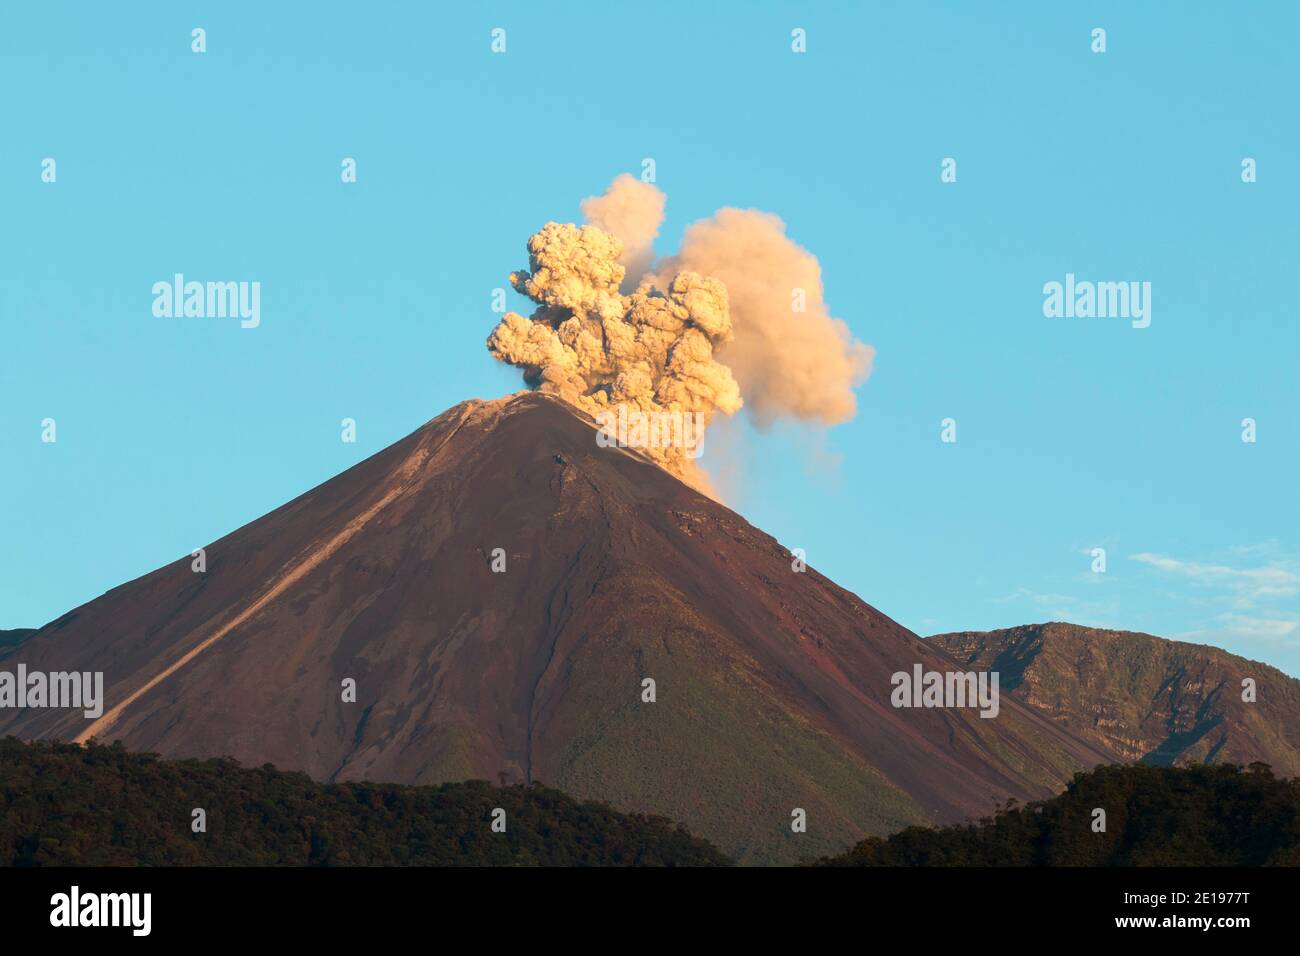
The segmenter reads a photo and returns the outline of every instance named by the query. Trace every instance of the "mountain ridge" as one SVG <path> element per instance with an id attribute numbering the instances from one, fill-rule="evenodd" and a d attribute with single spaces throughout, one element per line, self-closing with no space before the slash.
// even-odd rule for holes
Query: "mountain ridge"
<path id="1" fill-rule="evenodd" d="M 1138 632 L 1083 627 L 1060 621 L 984 632 L 955 632 L 928 637 L 966 666 L 999 669 L 1004 692 L 1113 754 L 1114 759 L 1166 765 L 1196 762 L 1267 763 L 1282 777 L 1300 776 L 1300 682 L 1263 662 L 1253 661 L 1212 646 L 1176 641 Z M 1242 680 L 1255 680 L 1257 701 L 1244 702 Z"/>
<path id="2" fill-rule="evenodd" d="M 4 660 L 7 655 L 11 653 L 27 639 L 38 631 L 34 628 L 15 628 L 6 630 L 0 628 L 0 661 Z"/>

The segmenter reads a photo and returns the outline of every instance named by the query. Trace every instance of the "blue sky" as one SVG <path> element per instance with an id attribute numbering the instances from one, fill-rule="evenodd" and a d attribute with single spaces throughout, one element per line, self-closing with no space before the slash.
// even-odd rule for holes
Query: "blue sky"
<path id="1" fill-rule="evenodd" d="M 0 448 L 0 627 L 35 626 L 226 533 L 386 446 L 458 401 L 517 390 L 519 377 L 487 356 L 491 291 L 526 262 L 525 239 L 548 219 L 577 220 L 579 201 L 652 156 L 669 205 L 658 251 L 673 252 L 684 227 L 726 205 L 778 213 L 793 238 L 820 257 L 830 309 L 878 352 L 854 421 L 823 433 L 743 428 L 728 445 L 744 466 L 728 503 L 865 600 L 922 634 L 1060 619 L 1210 642 L 1300 675 L 1300 439 L 1294 270 L 1300 243 L 1300 130 L 1295 122 L 1300 8 L 1289 4 L 999 4 L 825 3 L 815 5 L 653 4 L 353 4 L 177 3 L 4 5 L 0 20 Z M 197 279 L 260 281 L 262 325 L 153 316 L 151 286 L 180 272 Z M 1043 285 L 1070 272 L 1083 279 L 1152 282 L 1152 323 L 1043 317 Z M 358 183 L 340 183 L 341 158 L 357 159 Z M 958 160 L 958 182 L 940 183 L 942 158 Z M 341 418 L 358 421 L 358 442 L 339 441 Z M 807 53 L 790 52 L 792 28 L 807 30 Z M 507 53 L 491 54 L 492 28 L 506 29 Z M 207 53 L 191 53 L 192 28 L 207 30 Z M 1107 29 L 1107 52 L 1090 51 L 1092 28 Z M 1242 158 L 1257 160 L 1258 182 L 1241 182 Z M 40 441 L 44 418 L 57 420 L 57 443 Z M 43 158 L 57 160 L 57 182 L 41 182 Z M 940 442 L 940 421 L 952 417 L 958 441 Z M 1244 417 L 1257 420 L 1258 441 L 1240 440 Z M 1096 547 L 1107 549 L 1106 573 L 1091 572 Z"/>

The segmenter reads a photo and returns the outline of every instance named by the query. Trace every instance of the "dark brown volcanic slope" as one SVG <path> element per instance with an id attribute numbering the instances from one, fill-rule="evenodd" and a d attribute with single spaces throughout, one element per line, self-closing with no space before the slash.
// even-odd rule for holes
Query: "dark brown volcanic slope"
<path id="1" fill-rule="evenodd" d="M 20 629 L 0 630 L 0 660 L 4 659 L 7 655 L 13 653 L 27 638 L 36 633 L 36 629 Z"/>
<path id="2" fill-rule="evenodd" d="M 1116 760 L 1141 760 L 1161 766 L 1195 761 L 1236 763 L 1267 762 L 1279 776 L 1300 776 L 1300 682 L 1265 664 L 1248 660 L 1214 647 L 1171 641 L 1140 633 L 1096 629 L 1061 623 L 1047 623 L 996 631 L 941 634 L 929 639 L 971 668 L 998 670 L 1003 691 L 1113 755 Z M 1242 679 L 1254 678 L 1258 692 L 1255 703 L 1242 702 Z"/>
<path id="3" fill-rule="evenodd" d="M 1074 771 L 1109 759 L 1035 711 L 1004 700 L 999 717 L 982 720 L 974 710 L 899 710 L 889 706 L 890 675 L 913 666 L 953 667 L 936 649 L 815 572 L 793 573 L 790 553 L 770 537 L 635 454 L 597 447 L 593 425 L 556 399 L 530 393 L 512 400 L 462 403 L 386 450 L 207 548 L 207 572 L 194 573 L 188 556 L 112 591 L 40 629 L 2 667 L 105 672 L 108 712 L 94 725 L 70 711 L 0 711 L 0 732 L 27 738 L 97 736 L 171 756 L 231 755 L 249 765 L 269 761 L 323 778 L 425 783 L 471 778 L 535 780 L 624 809 L 665 813 L 744 861 L 786 861 L 841 850 L 860 837 L 924 820 L 946 821 L 988 812 L 997 800 L 1047 797 Z M 808 833 L 791 833 L 792 809 L 807 811 Z M 341 702 L 340 682 L 356 679 L 358 702 Z M 657 702 L 641 702 L 642 679 L 656 680 Z M 491 571 L 495 547 L 509 555 L 505 574 Z"/>

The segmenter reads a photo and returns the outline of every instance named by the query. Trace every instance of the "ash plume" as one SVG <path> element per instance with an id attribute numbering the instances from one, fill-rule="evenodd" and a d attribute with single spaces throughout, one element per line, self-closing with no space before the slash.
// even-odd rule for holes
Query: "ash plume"
<path id="1" fill-rule="evenodd" d="M 688 226 L 679 252 L 658 265 L 658 277 L 686 270 L 716 278 L 726 286 L 735 333 L 720 357 L 733 372 L 752 417 L 761 428 L 783 418 L 829 425 L 845 422 L 857 414 L 854 388 L 867 380 L 874 358 L 874 348 L 853 339 L 845 322 L 832 317 L 824 301 L 820 265 L 816 257 L 786 236 L 784 223 L 775 215 L 751 209 L 723 208 L 710 218 Z M 801 296 L 802 311 L 795 311 L 796 292 Z"/>
<path id="2" fill-rule="evenodd" d="M 616 177 L 604 195 L 589 197 L 581 202 L 580 208 L 588 223 L 620 239 L 623 244 L 623 251 L 619 259 L 626 271 L 621 288 L 626 294 L 635 291 L 641 279 L 650 269 L 654 261 L 653 242 L 663 221 L 666 197 L 660 190 L 625 173 Z"/>
<path id="3" fill-rule="evenodd" d="M 623 174 L 601 195 L 580 204 L 589 225 L 548 223 L 528 240 L 529 271 L 511 273 L 511 285 L 538 305 L 529 317 L 507 312 L 487 340 L 492 356 L 522 369 L 527 385 L 556 395 L 597 418 L 622 406 L 647 416 L 693 414 L 706 426 L 717 412 L 732 416 L 746 403 L 760 428 L 784 418 L 830 426 L 851 418 L 857 409 L 853 389 L 869 375 L 874 350 L 853 340 L 845 323 L 832 317 L 823 300 L 820 267 L 816 257 L 789 239 L 779 218 L 759 211 L 726 208 L 687 229 L 680 252 L 655 264 L 652 245 L 663 219 L 665 196 L 656 188 Z M 689 449 L 674 441 L 639 448 L 671 473 L 708 492 L 708 482 Z"/>

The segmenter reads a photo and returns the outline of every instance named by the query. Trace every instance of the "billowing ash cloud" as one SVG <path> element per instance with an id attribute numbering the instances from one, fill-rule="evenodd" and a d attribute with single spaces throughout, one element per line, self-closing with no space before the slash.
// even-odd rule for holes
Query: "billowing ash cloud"
<path id="1" fill-rule="evenodd" d="M 500 360 L 522 368 L 528 385 L 556 394 L 594 417 L 622 405 L 648 416 L 696 413 L 705 426 L 715 413 L 735 414 L 746 400 L 759 426 L 784 418 L 827 424 L 845 421 L 856 412 L 853 388 L 869 375 L 874 350 L 852 339 L 846 325 L 831 316 L 823 300 L 820 267 L 815 257 L 788 238 L 778 217 L 754 210 L 725 209 L 687 229 L 680 252 L 653 267 L 652 244 L 663 218 L 664 196 L 657 188 L 623 175 L 604 194 L 581 203 L 590 225 L 548 223 L 529 239 L 530 271 L 510 274 L 513 287 L 539 305 L 529 318 L 508 312 L 487 340 L 490 353 Z M 664 468 L 705 490 L 708 481 L 696 466 L 692 449 L 671 441 L 640 448 Z"/>
<path id="2" fill-rule="evenodd" d="M 829 425 L 851 420 L 857 411 L 854 389 L 868 378 L 874 357 L 874 348 L 853 340 L 846 323 L 832 317 L 823 299 L 821 268 L 816 257 L 786 236 L 784 223 L 776 216 L 756 210 L 725 208 L 686 229 L 680 252 L 658 266 L 659 277 L 688 269 L 718 279 L 727 287 L 735 336 L 719 357 L 733 371 L 751 416 L 762 427 L 784 417 Z"/>
<path id="3" fill-rule="evenodd" d="M 619 238 L 624 247 L 619 260 L 627 270 L 621 291 L 631 292 L 636 289 L 641 279 L 650 269 L 654 261 L 653 242 L 664 219 L 665 195 L 653 185 L 641 181 L 628 174 L 622 174 L 613 181 L 604 195 L 588 198 L 582 201 L 580 208 L 588 223 Z"/>
<path id="4" fill-rule="evenodd" d="M 508 312 L 488 339 L 489 350 L 498 359 L 523 368 L 528 384 L 556 394 L 595 417 L 622 404 L 647 416 L 673 412 L 702 414 L 705 426 L 715 411 L 732 414 L 742 406 L 739 389 L 729 369 L 714 360 L 714 347 L 730 338 L 731 326 L 725 287 L 719 281 L 686 271 L 674 276 L 663 291 L 645 285 L 629 296 L 618 291 L 626 270 L 619 261 L 624 249 L 619 239 L 594 227 L 551 222 L 529 239 L 530 271 L 510 274 L 513 286 L 540 306 L 529 318 Z M 683 443 L 640 448 L 671 472 L 702 488 L 707 485 Z"/>

